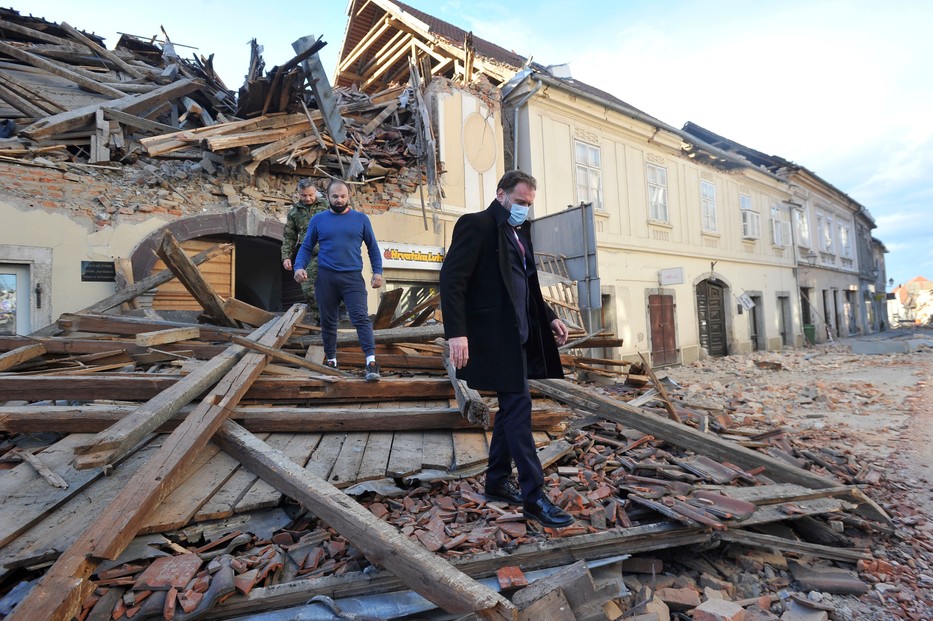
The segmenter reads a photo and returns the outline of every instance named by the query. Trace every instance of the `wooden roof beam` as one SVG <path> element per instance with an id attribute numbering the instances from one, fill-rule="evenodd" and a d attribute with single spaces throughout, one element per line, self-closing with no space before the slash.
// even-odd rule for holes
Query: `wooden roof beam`
<path id="1" fill-rule="evenodd" d="M 229 327 L 239 327 L 236 321 L 229 318 L 224 311 L 224 300 L 216 293 L 191 260 L 184 252 L 172 234 L 166 230 L 162 237 L 162 241 L 157 251 L 158 255 L 205 311 L 218 325 Z"/>
<path id="2" fill-rule="evenodd" d="M 408 47 L 403 47 L 397 51 L 384 63 L 379 66 L 376 71 L 369 75 L 366 81 L 361 85 L 361 89 L 365 90 L 365 87 L 375 83 L 377 79 L 393 67 L 396 62 L 408 53 L 414 57 L 416 53 L 416 47 L 411 41 L 411 37 L 408 37 Z"/>
<path id="3" fill-rule="evenodd" d="M 379 26 L 371 29 L 367 35 L 363 37 L 353 50 L 341 61 L 338 67 L 338 73 L 343 73 L 367 51 L 388 29 L 390 25 L 388 19 L 384 18 Z"/>
<path id="4" fill-rule="evenodd" d="M 491 621 L 516 619 L 516 609 L 505 597 L 469 577 L 420 545 L 412 542 L 391 525 L 377 518 L 369 511 L 329 483 L 293 461 L 286 455 L 268 445 L 232 421 L 226 421 L 214 439 L 223 449 L 266 482 L 303 505 L 355 545 L 376 565 L 386 568 L 407 586 L 448 612 L 457 613 L 478 612 L 480 617 Z M 425 580 L 428 574 L 434 579 Z"/>
<path id="5" fill-rule="evenodd" d="M 360 74 L 365 77 L 372 71 L 376 69 L 385 62 L 385 59 L 390 57 L 395 54 L 398 49 L 407 45 L 408 39 L 411 35 L 402 31 L 398 31 L 376 52 L 372 56 L 359 70 Z"/>

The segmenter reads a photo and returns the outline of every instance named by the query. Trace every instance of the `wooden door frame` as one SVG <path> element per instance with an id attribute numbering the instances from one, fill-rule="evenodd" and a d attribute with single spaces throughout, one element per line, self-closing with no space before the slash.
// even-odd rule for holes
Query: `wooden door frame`
<path id="1" fill-rule="evenodd" d="M 158 258 L 155 252 L 165 231 L 170 231 L 179 243 L 196 238 L 225 235 L 252 237 L 261 237 L 281 241 L 284 233 L 284 224 L 270 215 L 252 207 L 243 207 L 229 212 L 197 215 L 176 219 L 155 230 L 144 238 L 134 249 L 131 255 L 134 278 L 138 280 L 149 275 Z"/>
<path id="2" fill-rule="evenodd" d="M 677 320 L 677 297 L 675 289 L 665 288 L 653 288 L 644 290 L 644 302 L 648 351 L 652 366 L 656 365 L 651 354 L 652 341 L 651 324 L 650 296 L 654 295 L 669 296 L 672 298 L 674 311 L 674 320 L 673 324 L 674 338 L 674 348 L 677 357 L 677 361 L 665 364 L 680 364 L 683 360 L 683 353 L 679 333 L 679 323 Z"/>
<path id="3" fill-rule="evenodd" d="M 52 323 L 53 314 L 52 305 L 52 266 L 53 252 L 51 248 L 35 246 L 0 245 L 0 262 L 24 266 L 28 270 L 31 293 L 28 297 L 30 301 L 29 312 L 29 334 Z M 37 284 L 42 288 L 38 297 L 35 292 Z"/>
<path id="4" fill-rule="evenodd" d="M 694 278 L 691 284 L 692 315 L 695 328 L 696 346 L 700 348 L 699 331 L 699 318 L 696 297 L 698 284 L 707 281 L 723 288 L 724 303 L 723 308 L 725 328 L 725 334 L 726 356 L 735 351 L 735 343 L 733 326 L 735 305 L 730 303 L 733 287 L 730 281 L 720 273 L 713 271 L 707 271 Z"/>

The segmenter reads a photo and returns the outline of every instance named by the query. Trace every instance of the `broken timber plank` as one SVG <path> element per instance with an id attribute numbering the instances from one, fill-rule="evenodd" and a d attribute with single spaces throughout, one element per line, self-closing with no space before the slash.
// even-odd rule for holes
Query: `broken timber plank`
<path id="1" fill-rule="evenodd" d="M 306 432 L 397 431 L 471 429 L 478 428 L 464 420 L 457 409 L 444 407 L 390 408 L 375 407 L 355 408 L 282 406 L 276 407 L 242 406 L 234 409 L 231 418 L 253 432 Z M 114 404 L 96 404 L 69 406 L 28 405 L 0 406 L 0 431 L 11 433 L 55 432 L 60 433 L 100 433 L 138 409 L 138 405 Z M 532 430 L 539 431 L 554 430 L 567 414 L 563 411 L 534 408 L 532 415 Z M 194 407 L 189 405 L 180 409 L 154 431 L 171 432 Z M 440 444 L 450 445 L 449 434 Z M 435 450 L 448 452 L 437 444 Z M 845 492 L 851 491 L 852 487 L 844 487 Z"/>
<path id="2" fill-rule="evenodd" d="M 439 324 L 416 327 L 408 327 L 380 330 L 374 330 L 374 339 L 376 344 L 387 344 L 413 342 L 432 342 L 438 338 L 443 338 L 443 326 Z M 290 339 L 290 343 L 305 348 L 311 345 L 322 345 L 321 335 L 308 335 Z M 355 345 L 359 342 L 355 333 L 337 332 L 337 347 Z"/>
<path id="3" fill-rule="evenodd" d="M 392 290 L 382 295 L 380 302 L 373 319 L 373 330 L 389 328 L 393 317 L 395 313 L 402 295 L 404 293 L 404 289 L 400 287 Z"/>
<path id="4" fill-rule="evenodd" d="M 145 78 L 144 74 L 112 52 L 101 46 L 91 39 L 65 22 L 61 22 L 59 26 L 72 37 L 92 50 L 94 53 L 103 57 L 121 70 L 134 78 Z"/>
<path id="5" fill-rule="evenodd" d="M 232 297 L 225 300 L 223 304 L 223 308 L 226 315 L 231 318 L 253 326 L 260 326 L 274 318 L 275 314 Z"/>
<path id="6" fill-rule="evenodd" d="M 21 130 L 21 134 L 37 141 L 51 136 L 87 125 L 92 121 L 97 110 L 102 107 L 118 110 L 132 114 L 148 110 L 163 102 L 177 98 L 199 89 L 203 84 L 193 79 L 181 79 L 147 93 L 124 96 L 118 99 L 93 104 L 41 119 Z"/>
<path id="7" fill-rule="evenodd" d="M 63 478 L 47 466 L 40 458 L 29 451 L 17 447 L 8 451 L 6 455 L 13 458 L 18 458 L 23 462 L 29 464 L 42 478 L 46 483 L 51 485 L 60 489 L 68 489 L 69 485 Z"/>
<path id="8" fill-rule="evenodd" d="M 131 415 L 124 418 L 88 442 L 75 448 L 75 466 L 80 469 L 102 466 L 123 455 L 144 436 L 158 428 L 162 423 L 220 380 L 247 353 L 244 348 L 234 345 L 209 362 L 202 363 L 192 372 L 141 406 Z M 254 338 L 261 338 L 270 328 L 264 327 L 254 333 Z"/>
<path id="9" fill-rule="evenodd" d="M 130 355 L 148 355 L 152 353 L 149 349 L 136 346 L 135 342 L 127 340 L 105 340 L 70 338 L 56 338 L 25 336 L 20 337 L 0 336 L 0 351 L 11 350 L 21 346 L 39 343 L 44 345 L 48 354 L 74 354 L 81 355 L 108 352 L 118 349 Z M 179 350 L 188 351 L 185 355 L 179 357 L 193 357 L 201 359 L 209 359 L 223 351 L 226 346 L 206 343 L 186 343 L 180 346 L 170 345 L 159 349 L 163 352 L 171 352 Z"/>
<path id="10" fill-rule="evenodd" d="M 198 326 L 201 331 L 201 338 L 207 340 L 229 340 L 229 335 L 234 334 L 246 335 L 250 333 L 250 329 L 223 327 L 206 324 L 154 320 L 149 318 L 120 315 L 90 314 L 75 314 L 63 313 L 58 320 L 58 326 L 64 330 L 72 331 L 134 336 L 139 333 L 176 327 Z"/>
<path id="11" fill-rule="evenodd" d="M 135 283 L 126 289 L 119 291 L 108 297 L 80 311 L 81 314 L 98 313 L 103 313 L 133 298 L 175 278 L 175 274 L 170 269 L 166 269 L 149 276 Z M 215 245 L 189 258 L 194 265 L 199 265 L 223 254 L 231 252 L 235 245 L 231 243 Z"/>
<path id="12" fill-rule="evenodd" d="M 290 363 L 303 368 L 309 369 L 328 376 L 346 377 L 347 373 L 341 371 L 283 351 L 266 347 L 238 336 L 230 336 L 231 341 L 248 348 L 265 354 L 275 359 Z"/>
<path id="13" fill-rule="evenodd" d="M 136 344 L 143 347 L 147 347 L 200 338 L 200 328 L 196 326 L 191 327 L 173 328 L 148 332 L 140 333 L 136 335 L 135 340 Z"/>
<path id="14" fill-rule="evenodd" d="M 488 446 L 486 434 L 480 431 L 455 431 L 452 435 L 454 451 L 454 467 L 459 470 L 484 463 L 488 461 Z"/>
<path id="15" fill-rule="evenodd" d="M 212 319 L 221 326 L 238 327 L 237 322 L 231 319 L 224 310 L 224 301 L 213 289 L 190 259 L 184 252 L 171 233 L 166 230 L 156 253 L 175 274 L 178 279 Z"/>
<path id="16" fill-rule="evenodd" d="M 135 115 L 111 108 L 105 107 L 103 109 L 104 117 L 109 120 L 114 120 L 121 124 L 143 130 L 162 133 L 168 133 L 182 131 L 175 127 L 154 121 Z"/>
<path id="17" fill-rule="evenodd" d="M 5 371 L 33 358 L 41 356 L 47 353 L 45 346 L 41 342 L 29 345 L 25 345 L 2 354 L 0 354 L 0 372 Z"/>
<path id="18" fill-rule="evenodd" d="M 871 553 L 867 551 L 823 545 L 793 540 L 782 537 L 753 532 L 740 529 L 728 529 L 719 533 L 721 540 L 742 544 L 746 546 L 763 548 L 800 553 L 809 556 L 816 556 L 828 559 L 855 563 L 859 560 L 872 558 Z"/>
<path id="19" fill-rule="evenodd" d="M 62 555 L 8 617 L 7 621 L 26 621 L 34 619 L 67 619 L 78 612 L 85 597 L 93 591 L 94 586 L 88 579 L 102 559 L 115 559 L 136 535 L 145 516 L 170 493 L 184 476 L 191 456 L 204 448 L 211 436 L 220 428 L 230 411 L 244 395 L 249 385 L 262 371 L 267 362 L 266 356 L 250 353 L 226 375 L 223 381 L 202 400 L 201 405 L 166 439 L 156 453 L 111 503 Z M 297 305 L 271 325 L 262 339 L 265 344 L 278 346 L 285 342 L 294 326 L 304 315 Z"/>
<path id="20" fill-rule="evenodd" d="M 658 379 L 651 366 L 643 354 L 639 352 L 646 374 L 651 381 L 655 389 L 658 393 L 671 420 L 679 423 L 683 422 L 673 405 L 663 385 Z"/>
<path id="21" fill-rule="evenodd" d="M 14 46 L 0 42 L 0 51 L 23 62 L 66 79 L 88 90 L 113 98 L 119 99 L 125 96 L 123 92 L 86 77 L 69 69 L 57 62 L 53 62 Z"/>
<path id="22" fill-rule="evenodd" d="M 301 503 L 361 550 L 373 563 L 386 568 L 410 588 L 450 613 L 481 612 L 486 619 L 514 620 L 515 608 L 503 596 L 474 581 L 441 559 L 405 538 L 394 527 L 385 523 L 331 485 L 290 461 L 287 457 L 273 450 L 236 424 L 228 420 L 217 434 L 217 441 L 225 451 L 235 455 L 248 467 L 291 498 Z M 433 580 L 424 580 L 425 575 L 431 575 Z"/>
<path id="23" fill-rule="evenodd" d="M 242 406 L 234 409 L 231 418 L 251 431 L 294 433 L 302 432 L 407 431 L 426 429 L 442 430 L 472 428 L 456 408 L 382 408 L 272 407 Z M 0 431 L 10 433 L 56 432 L 61 433 L 100 433 L 122 419 L 135 413 L 141 407 L 137 405 L 118 405 L 93 404 L 76 406 L 0 406 Z M 180 409 L 154 431 L 169 432 L 190 413 L 194 406 L 187 406 Z M 541 412 L 535 412 L 532 421 L 533 428 L 549 429 L 553 426 L 550 421 L 541 418 Z M 450 444 L 449 433 L 445 443 Z"/>
<path id="24" fill-rule="evenodd" d="M 443 361 L 462 415 L 470 422 L 488 428 L 490 424 L 489 417 L 489 409 L 483 400 L 478 391 L 469 387 L 466 382 L 456 377 L 456 370 L 449 357 L 449 342 L 445 339 L 443 343 Z"/>
<path id="25" fill-rule="evenodd" d="M 0 30 L 15 32 L 24 36 L 55 45 L 68 45 L 70 42 L 66 39 L 49 34 L 40 30 L 31 28 L 8 21 L 4 19 L 0 19 Z"/>
<path id="26" fill-rule="evenodd" d="M 368 382 L 362 378 L 335 379 L 330 377 L 285 378 L 261 377 L 252 384 L 246 396 L 249 400 L 304 403 L 313 399 L 316 403 L 375 401 L 407 399 L 422 400 L 448 399 L 453 396 L 449 381 L 445 378 L 426 378 L 406 379 L 384 378 L 379 382 Z M 9 400 L 75 400 L 88 401 L 98 399 L 138 401 L 151 399 L 180 380 L 181 376 L 159 376 L 151 374 L 133 374 L 126 373 L 89 377 L 79 375 L 39 376 L 19 376 L 15 374 L 0 374 L 0 392 Z"/>

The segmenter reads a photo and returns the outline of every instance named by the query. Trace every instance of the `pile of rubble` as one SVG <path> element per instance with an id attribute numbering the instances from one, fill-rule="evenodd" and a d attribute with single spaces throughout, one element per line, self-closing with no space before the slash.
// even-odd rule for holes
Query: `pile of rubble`
<path id="1" fill-rule="evenodd" d="M 211 176 L 221 170 L 238 170 L 254 177 L 257 171 L 350 179 L 377 180 L 426 159 L 427 124 L 419 87 L 404 85 L 370 96 L 348 87 L 331 89 L 316 54 L 326 43 L 320 40 L 296 42 L 297 56 L 263 74 L 265 64 L 254 41 L 250 69 L 237 98 L 213 71 L 212 57 L 180 58 L 166 32 L 161 42 L 123 34 L 113 50 L 108 50 L 101 39 L 71 27 L 5 9 L 0 10 L 0 76 L 0 121 L 4 130 L 0 142 L 0 158 L 82 161 L 100 165 L 112 162 L 133 163 L 141 156 L 191 161 Z M 436 165 L 426 167 L 432 180 L 436 175 Z"/>
<path id="2" fill-rule="evenodd" d="M 872 386 L 808 385 L 796 390 L 778 374 L 853 359 L 852 354 L 810 350 L 778 356 L 732 357 L 677 370 L 661 380 L 647 364 L 635 364 L 601 387 L 563 380 L 535 381 L 535 435 L 550 497 L 576 518 L 574 526 L 554 531 L 524 520 L 517 507 L 486 501 L 482 493 L 491 399 L 453 381 L 436 324 L 436 297 L 403 314 L 388 295 L 374 317 L 384 380 L 375 384 L 320 366 L 317 330 L 301 323 L 302 306 L 279 315 L 218 297 L 167 235 L 158 251 L 169 268 L 83 311 L 60 318 L 55 336 L 0 338 L 1 429 L 4 435 L 2 561 L 2 612 L 13 618 L 226 618 L 272 610 L 359 614 L 380 618 L 474 612 L 486 618 L 527 618 L 563 609 L 562 619 L 804 619 L 928 618 L 931 534 L 919 515 L 880 492 L 895 482 L 882 466 L 850 451 L 842 430 L 783 426 L 813 404 L 891 408 L 890 397 Z M 202 304 L 205 323 L 188 324 L 106 313 L 173 276 Z M 612 342 L 612 337 L 576 333 L 563 361 L 590 378 L 600 359 L 582 355 Z M 352 370 L 356 343 L 341 335 L 341 358 Z M 912 364 L 895 356 L 889 364 Z"/>

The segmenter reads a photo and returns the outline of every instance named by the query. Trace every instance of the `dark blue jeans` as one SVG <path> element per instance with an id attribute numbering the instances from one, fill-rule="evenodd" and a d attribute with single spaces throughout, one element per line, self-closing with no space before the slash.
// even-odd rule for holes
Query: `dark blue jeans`
<path id="1" fill-rule="evenodd" d="M 526 380 L 523 392 L 498 392 L 499 411 L 495 415 L 492 438 L 489 448 L 489 456 L 486 485 L 490 487 L 503 484 L 511 474 L 513 459 L 518 473 L 518 480 L 523 499 L 527 502 L 533 502 L 541 496 L 544 479 L 541 464 L 538 458 L 531 429 L 531 419 L 532 401 Z"/>
<path id="2" fill-rule="evenodd" d="M 321 318 L 321 331 L 324 351 L 327 358 L 336 358 L 336 349 L 337 329 L 339 321 L 339 306 L 341 299 L 347 309 L 351 323 L 356 329 L 361 348 L 366 356 L 375 355 L 375 344 L 371 319 L 368 312 L 366 287 L 361 272 L 338 272 L 319 266 L 314 286 Z"/>

